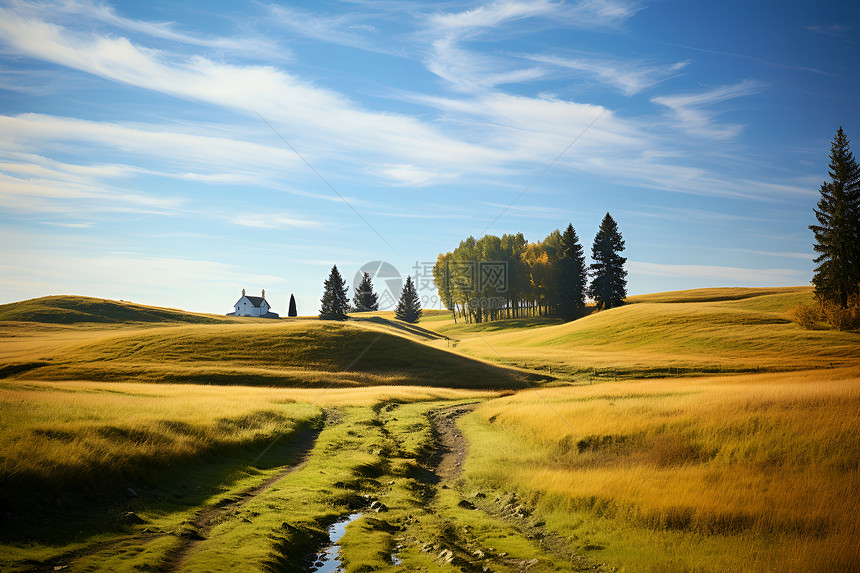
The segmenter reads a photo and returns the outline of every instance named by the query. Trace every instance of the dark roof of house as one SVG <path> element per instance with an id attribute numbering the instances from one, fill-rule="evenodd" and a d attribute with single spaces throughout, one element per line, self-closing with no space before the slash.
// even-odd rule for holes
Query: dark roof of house
<path id="1" fill-rule="evenodd" d="M 254 307 L 260 307 L 265 299 L 261 297 L 251 296 L 247 296 L 247 295 L 243 298 L 246 298 L 251 302 Z"/>

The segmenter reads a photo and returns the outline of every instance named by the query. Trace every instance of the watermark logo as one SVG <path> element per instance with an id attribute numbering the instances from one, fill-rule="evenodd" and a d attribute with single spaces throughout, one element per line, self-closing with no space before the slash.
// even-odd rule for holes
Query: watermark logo
<path id="1" fill-rule="evenodd" d="M 415 287 L 419 294 L 421 306 L 426 309 L 446 309 L 443 299 L 439 296 L 440 290 L 451 294 L 451 302 L 461 305 L 465 304 L 471 308 L 496 309 L 504 307 L 508 301 L 507 295 L 510 282 L 508 261 L 479 261 L 451 262 L 443 273 L 434 276 L 435 261 L 415 261 L 411 274 Z M 386 261 L 377 260 L 366 263 L 357 271 L 353 279 L 350 297 L 354 294 L 362 280 L 365 272 L 370 276 L 374 290 L 378 296 L 378 310 L 383 311 L 394 310 L 397 306 L 404 284 L 404 278 L 394 265 Z M 442 285 L 436 284 L 441 279 Z"/>
<path id="2" fill-rule="evenodd" d="M 507 261 L 461 261 L 449 263 L 444 270 L 434 277 L 433 272 L 435 262 L 416 262 L 413 268 L 413 275 L 418 290 L 428 292 L 421 300 L 425 308 L 443 308 L 443 301 L 439 298 L 440 286 L 442 291 L 450 293 L 452 303 L 467 304 L 472 308 L 502 308 L 507 302 L 506 294 L 509 288 L 509 270 Z M 441 280 L 442 284 L 437 283 Z"/>
<path id="3" fill-rule="evenodd" d="M 374 290 L 378 296 L 379 310 L 395 310 L 402 291 L 404 282 L 400 272 L 391 263 L 384 261 L 372 261 L 362 265 L 354 277 L 352 285 L 353 289 L 350 293 L 350 299 L 358 288 L 363 278 L 364 272 L 368 273 L 374 286 Z"/>

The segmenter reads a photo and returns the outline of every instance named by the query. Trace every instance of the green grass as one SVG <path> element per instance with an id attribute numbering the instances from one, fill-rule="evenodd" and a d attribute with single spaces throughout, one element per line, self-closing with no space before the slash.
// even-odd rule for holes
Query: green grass
<path id="1" fill-rule="evenodd" d="M 181 310 L 147 306 L 129 302 L 74 296 L 50 296 L 0 305 L 0 321 L 32 322 L 54 324 L 98 323 L 149 323 L 170 322 L 193 323 L 217 323 L 229 320 L 226 316 L 220 316 L 186 312 Z"/>
<path id="2" fill-rule="evenodd" d="M 210 533 L 189 555 L 182 571 L 300 569 L 309 553 L 322 547 L 328 524 L 367 503 L 361 494 L 388 495 L 390 481 L 398 480 L 406 492 L 417 492 L 414 480 L 405 476 L 433 447 L 425 412 L 449 400 L 484 399 L 492 394 L 455 390 L 396 387 L 328 390 L 240 388 L 130 384 L 14 382 L 0 382 L 0 428 L 5 438 L 0 447 L 0 504 L 5 518 L 16 527 L 0 529 L 0 570 L 21 571 L 74 561 L 74 570 L 160 570 L 188 535 L 195 535 L 192 524 L 198 509 L 226 506 L 241 498 L 241 493 L 274 475 L 283 464 L 295 463 L 299 444 L 312 438 L 307 432 L 325 416 L 325 424 L 313 444 L 309 463 L 242 505 L 224 512 Z M 123 521 L 123 515 L 131 510 L 145 522 L 139 525 Z M 382 535 L 374 552 L 387 548 L 391 536 Z M 127 499 L 123 493 L 131 485 L 141 496 Z"/>
<path id="3" fill-rule="evenodd" d="M 0 566 L 5 571 L 24 571 L 36 565 L 46 568 L 71 561 L 73 570 L 116 571 L 162 570 L 189 536 L 197 535 L 193 518 L 200 507 L 228 507 L 213 527 L 190 551 L 182 563 L 181 571 L 300 571 L 308 564 L 308 555 L 322 548 L 329 524 L 357 510 L 364 515 L 348 527 L 341 544 L 346 571 L 445 570 L 472 571 L 489 563 L 495 571 L 520 571 L 522 559 L 537 559 L 536 572 L 556 570 L 565 565 L 504 519 L 457 506 L 466 494 L 455 487 L 440 489 L 430 473 L 433 439 L 427 414 L 432 409 L 463 402 L 451 391 L 437 390 L 437 397 L 447 392 L 452 402 L 441 402 L 421 389 L 367 390 L 367 405 L 346 405 L 366 400 L 358 390 L 331 396 L 325 409 L 325 423 L 315 442 L 307 464 L 277 481 L 271 488 L 231 509 L 241 492 L 272 476 L 278 464 L 289 463 L 291 434 L 286 435 L 280 451 L 272 450 L 261 460 L 251 458 L 260 448 L 220 457 L 213 465 L 187 462 L 184 472 L 164 471 L 144 484 L 134 482 L 142 496 L 118 505 L 96 505 L 92 510 L 112 517 L 94 526 L 69 509 L 53 512 L 50 519 L 63 521 L 62 526 L 20 538 L 0 538 Z M 189 406 L 175 394 L 194 391 L 194 387 L 156 387 L 131 383 L 122 387 L 124 404 L 162 399 L 170 410 Z M 37 390 L 55 399 L 93 404 L 115 385 L 84 384 L 63 393 L 61 385 L 37 385 Z M 277 406 L 288 396 L 301 397 L 302 390 L 246 389 L 243 396 L 257 408 L 262 400 Z M 230 389 L 195 389 L 210 400 L 224 400 L 220 407 L 245 411 L 249 406 L 227 400 Z M 446 567 L 437 555 L 445 548 L 456 554 L 455 568 Z M 139 525 L 123 523 L 121 516 L 130 509 L 145 522 Z M 307 408 L 309 416 L 319 416 L 320 409 L 300 402 L 287 404 L 292 408 Z M 378 514 L 367 507 L 372 499 L 383 503 L 387 510 Z M 78 499 L 76 491 L 71 505 L 97 504 L 93 499 Z M 394 568 L 389 557 L 396 552 L 403 565 Z M 127 484 L 114 481 L 112 488 L 121 489 Z M 153 392 L 160 388 L 167 392 L 160 398 Z M 34 422 L 46 415 L 32 412 Z M 476 394 L 465 401 L 486 397 Z M 518 556 L 507 560 L 504 552 Z M 110 409 L 96 415 L 109 416 Z M 479 549 L 486 557 L 474 555 Z"/>

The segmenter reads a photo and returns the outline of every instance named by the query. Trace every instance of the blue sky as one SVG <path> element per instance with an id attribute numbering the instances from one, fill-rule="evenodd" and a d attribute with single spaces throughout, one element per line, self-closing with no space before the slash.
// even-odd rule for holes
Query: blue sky
<path id="1" fill-rule="evenodd" d="M 274 310 L 285 314 L 290 294 L 295 292 L 300 314 L 315 314 L 328 269 L 336 263 L 348 281 L 367 261 L 389 261 L 405 276 L 470 235 L 522 232 L 533 242 L 572 222 L 588 253 L 602 214 L 610 211 L 625 236 L 630 294 L 710 286 L 777 286 L 809 284 L 812 274 L 812 210 L 826 174 L 830 141 L 839 125 L 860 145 L 858 50 L 860 5 L 853 2 L 722 2 L 590 0 L 579 1 L 409 2 L 362 0 L 311 2 L 75 2 L 0 1 L 0 303 L 53 294 L 79 294 L 215 313 L 229 312 L 242 287 L 255 294 L 264 287 Z"/>

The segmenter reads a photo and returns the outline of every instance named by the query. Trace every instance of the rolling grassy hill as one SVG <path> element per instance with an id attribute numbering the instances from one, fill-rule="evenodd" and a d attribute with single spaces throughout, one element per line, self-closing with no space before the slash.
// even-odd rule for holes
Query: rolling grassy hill
<path id="1" fill-rule="evenodd" d="M 856 365 L 860 354 L 860 334 L 825 330 L 805 330 L 790 321 L 788 310 L 799 302 L 812 302 L 812 289 L 808 287 L 765 289 L 701 289 L 631 297 L 630 304 L 607 311 L 598 312 L 569 323 L 547 325 L 547 319 L 527 319 L 515 321 L 515 330 L 493 329 L 491 325 L 454 325 L 451 320 L 425 322 L 427 327 L 459 338 L 457 350 L 469 355 L 505 364 L 550 373 L 565 378 L 600 377 L 642 377 L 707 373 L 796 370 Z"/>
<path id="2" fill-rule="evenodd" d="M 791 322 L 787 311 L 798 302 L 811 302 L 812 290 L 808 287 L 784 288 L 720 288 L 658 293 L 631 297 L 627 305 L 567 323 L 545 317 L 495 321 L 478 325 L 453 322 L 447 312 L 429 312 L 417 326 L 393 320 L 393 313 L 360 313 L 343 325 L 316 321 L 268 321 L 197 314 L 120 302 L 78 297 L 49 297 L 0 306 L 1 329 L 10 336 L 0 342 L 0 377 L 17 376 L 32 379 L 173 382 L 285 386 L 406 384 L 471 388 L 518 388 L 527 383 L 523 378 L 571 381 L 600 378 L 672 376 L 693 374 L 797 370 L 855 365 L 860 354 L 860 337 L 857 333 L 803 329 Z M 486 362 L 519 369 L 496 368 Z"/>
<path id="3" fill-rule="evenodd" d="M 183 324 L 174 320 L 194 320 L 198 315 L 185 315 L 164 313 L 164 322 L 142 325 L 138 319 L 123 325 L 111 324 L 101 329 L 88 325 L 68 325 L 60 330 L 34 328 L 28 333 L 12 327 L 13 335 L 0 342 L 0 378 L 13 377 L 31 380 L 79 380 L 123 382 L 127 381 L 308 387 L 312 386 L 411 385 L 466 388 L 517 388 L 526 384 L 518 372 L 421 343 L 441 337 L 435 333 L 378 316 L 344 323 L 242 319 L 213 320 L 211 324 Z M 108 302 L 91 303 L 87 316 L 115 319 L 129 313 L 127 305 Z M 93 314 L 96 309 L 105 312 L 119 310 L 107 316 Z M 132 315 L 136 318 L 159 316 L 154 313 Z M 64 315 L 57 315 L 59 321 L 68 320 Z"/>
<path id="4" fill-rule="evenodd" d="M 424 551 L 425 544 L 461 539 L 463 548 L 499 553 L 514 570 L 532 561 L 534 571 L 558 570 L 536 539 L 554 539 L 612 571 L 857 571 L 860 531 L 854 516 L 858 493 L 860 333 L 803 330 L 788 319 L 790 306 L 812 300 L 811 288 L 785 289 L 704 289 L 631 297 L 630 304 L 568 323 L 542 318 L 455 325 L 447 313 L 430 313 L 416 326 L 392 320 L 391 313 L 362 313 L 346 323 L 212 317 L 212 324 L 166 314 L 112 322 L 132 305 L 97 300 L 81 314 L 103 319 L 74 322 L 61 313 L 41 315 L 10 307 L 0 325 L 0 435 L 0 515 L 12 515 L 17 525 L 0 544 L 0 569 L 26 571 L 64 565 L 75 550 L 74 570 L 212 570 L 211 563 L 249 571 L 267 555 L 307 550 L 291 537 L 299 514 L 323 534 L 329 523 L 369 491 L 390 507 L 384 521 L 370 511 L 347 531 L 342 550 L 355 569 L 365 557 L 373 570 L 389 570 L 393 546 L 408 571 L 437 566 L 436 553 Z M 433 438 L 427 412 L 450 400 L 482 402 L 458 424 L 469 446 L 463 453 L 463 473 L 431 495 L 419 451 L 430 450 Z M 303 441 L 317 441 L 305 468 L 298 468 L 234 515 L 227 504 L 294 462 L 291 453 Z M 209 531 L 184 567 L 164 567 L 171 551 L 197 532 L 189 523 L 223 505 L 225 521 Z M 494 392 L 487 389 L 520 388 L 544 378 L 560 386 L 533 392 Z M 130 508 L 146 521 L 135 525 L 125 520 Z M 736 373 L 770 371 L 729 376 L 702 376 L 709 372 Z M 128 499 L 126 486 L 143 495 Z"/>
<path id="5" fill-rule="evenodd" d="M 194 313 L 179 310 L 147 306 L 124 301 L 118 301 L 76 296 L 49 296 L 24 301 L 0 305 L 0 321 L 30 322 L 50 324 L 107 323 L 149 323 L 172 322 L 213 324 L 227 321 L 227 317 Z"/>

